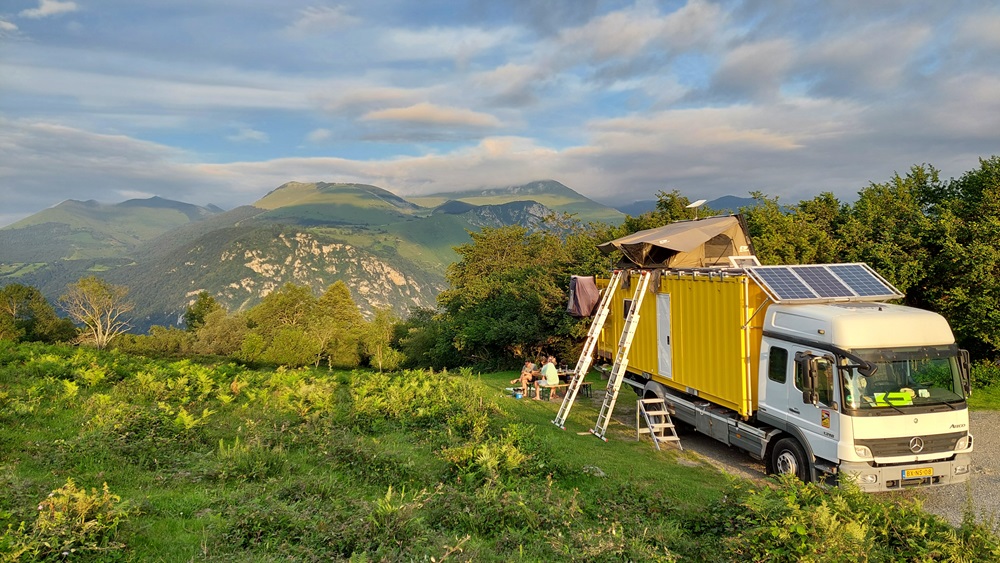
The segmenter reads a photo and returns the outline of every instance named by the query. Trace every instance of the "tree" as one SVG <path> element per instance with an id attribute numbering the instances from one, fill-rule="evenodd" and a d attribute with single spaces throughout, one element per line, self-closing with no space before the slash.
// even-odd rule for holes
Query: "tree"
<path id="1" fill-rule="evenodd" d="M 198 294 L 194 303 L 188 306 L 183 316 L 185 324 L 186 330 L 194 332 L 204 324 L 206 316 L 212 312 L 221 309 L 222 305 L 207 291 L 202 291 Z"/>
<path id="2" fill-rule="evenodd" d="M 368 355 L 370 365 L 380 371 L 396 369 L 405 358 L 399 351 L 391 347 L 391 343 L 395 325 L 397 321 L 390 308 L 377 308 L 373 319 L 366 328 L 362 340 L 365 351 Z"/>
<path id="3" fill-rule="evenodd" d="M 227 356 L 233 355 L 239 350 L 244 339 L 249 330 L 246 317 L 244 313 L 228 314 L 226 310 L 221 308 L 212 311 L 205 316 L 203 324 L 196 331 L 196 340 L 194 348 L 197 353 Z"/>
<path id="4" fill-rule="evenodd" d="M 945 197 L 930 198 L 931 232 L 926 238 L 930 256 L 930 270 L 925 282 L 928 305 L 947 317 L 960 342 L 976 356 L 996 359 L 1000 350 L 1000 229 L 1000 157 L 995 156 L 989 159 L 981 159 L 979 169 L 967 172 L 944 189 Z"/>
<path id="5" fill-rule="evenodd" d="M 314 364 L 318 365 L 325 356 L 328 366 L 351 367 L 357 366 L 359 362 L 359 345 L 364 324 L 364 320 L 346 285 L 341 280 L 331 284 L 315 304 L 308 321 L 309 331 L 319 344 Z"/>
<path id="6" fill-rule="evenodd" d="M 929 196 L 942 190 L 936 169 L 916 165 L 904 178 L 897 174 L 888 182 L 879 184 L 873 183 L 859 192 L 859 198 L 848 212 L 840 233 L 843 261 L 867 263 L 907 295 L 907 302 L 920 304 L 923 280 L 927 277 L 931 255 L 927 237 L 933 221 L 927 214 Z"/>
<path id="7" fill-rule="evenodd" d="M 86 327 L 84 332 L 98 349 L 104 349 L 114 337 L 130 329 L 126 316 L 134 308 L 134 304 L 126 299 L 129 291 L 127 287 L 114 285 L 94 276 L 90 276 L 68 286 L 67 293 L 60 297 L 59 301 L 69 316 Z"/>
<path id="8" fill-rule="evenodd" d="M 313 363 L 315 358 L 316 342 L 310 342 L 310 336 L 307 332 L 307 326 L 316 304 L 316 298 L 309 287 L 287 283 L 279 289 L 269 294 L 246 314 L 250 329 L 240 346 L 240 357 L 246 361 L 259 361 L 288 365 L 300 366 Z"/>
<path id="9" fill-rule="evenodd" d="M 439 302 L 454 330 L 454 347 L 469 361 L 497 361 L 534 354 L 548 346 L 553 338 L 566 338 L 576 321 L 565 314 L 566 290 L 569 282 L 570 256 L 561 239 L 552 233 L 530 232 L 518 225 L 498 228 L 484 228 L 480 233 L 470 233 L 473 242 L 456 247 L 461 260 L 449 266 L 447 277 L 451 287 L 439 295 Z"/>
<path id="10" fill-rule="evenodd" d="M 38 289 L 20 284 L 10 284 L 0 288 L 0 339 L 19 341 L 37 341 L 46 342 L 69 341 L 77 335 L 71 320 L 59 318 L 54 309 Z"/>
<path id="11" fill-rule="evenodd" d="M 825 193 L 809 201 L 803 201 L 793 208 L 786 208 L 780 205 L 777 197 L 769 198 L 758 191 L 751 193 L 758 205 L 741 208 L 758 259 L 764 264 L 802 264 L 832 262 L 837 261 L 839 249 L 837 229 L 842 220 L 843 209 L 838 201 L 831 194 Z"/>

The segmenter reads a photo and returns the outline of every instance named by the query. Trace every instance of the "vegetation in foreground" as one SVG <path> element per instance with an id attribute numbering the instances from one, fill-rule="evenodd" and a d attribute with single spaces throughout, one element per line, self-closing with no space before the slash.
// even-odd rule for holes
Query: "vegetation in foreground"
<path id="1" fill-rule="evenodd" d="M 0 518 L 0 556 L 9 561 L 274 561 L 281 560 L 674 561 L 860 561 L 995 560 L 1000 558 L 1000 541 L 990 529 L 969 519 L 957 529 L 906 500 L 782 481 L 760 486 L 731 481 L 675 451 L 655 452 L 623 427 L 614 428 L 608 443 L 575 434 L 594 418 L 593 408 L 581 403 L 563 432 L 551 425 L 556 403 L 508 400 L 500 391 L 511 373 L 480 376 L 465 368 L 458 373 L 422 371 L 383 373 L 307 369 L 254 371 L 233 364 L 207 365 L 189 361 L 156 361 L 124 354 L 69 347 L 0 343 Z"/>

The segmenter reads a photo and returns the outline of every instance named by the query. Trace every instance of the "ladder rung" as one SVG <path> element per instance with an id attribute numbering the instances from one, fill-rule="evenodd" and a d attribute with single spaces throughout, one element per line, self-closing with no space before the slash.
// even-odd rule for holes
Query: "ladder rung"
<path id="1" fill-rule="evenodd" d="M 668 410 L 646 410 L 644 411 L 647 415 L 652 416 L 659 416 L 673 414 L 673 413 Z"/>

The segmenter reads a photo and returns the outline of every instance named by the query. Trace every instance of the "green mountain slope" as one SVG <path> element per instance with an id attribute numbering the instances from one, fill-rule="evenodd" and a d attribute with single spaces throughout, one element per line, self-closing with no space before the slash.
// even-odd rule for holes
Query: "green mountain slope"
<path id="1" fill-rule="evenodd" d="M 93 201 L 68 200 L 42 211 L 0 230 L 0 262 L 20 262 L 45 263 L 60 260 L 74 260 L 124 256 L 142 243 L 180 226 L 212 216 L 222 210 L 153 197 L 148 199 L 130 200 L 116 204 L 103 204 Z"/>
<path id="2" fill-rule="evenodd" d="M 544 180 L 521 185 L 477 189 L 451 193 L 443 193 L 409 198 L 413 203 L 426 207 L 437 207 L 449 201 L 459 201 L 475 205 L 495 205 L 528 200 L 537 202 L 557 212 L 574 214 L 582 222 L 597 221 L 612 223 L 620 223 L 624 218 L 624 214 L 617 210 L 594 201 L 553 180 Z"/>
<path id="3" fill-rule="evenodd" d="M 140 200 L 109 206 L 69 201 L 0 232 L 0 240 L 17 241 L 18 252 L 0 251 L 0 285 L 15 282 L 36 286 L 53 302 L 78 278 L 95 274 L 130 288 L 130 298 L 136 305 L 133 325 L 142 333 L 152 324 L 175 326 L 200 291 L 208 291 L 231 311 L 246 309 L 285 283 L 309 286 L 317 293 L 336 281 L 345 281 L 362 311 L 369 316 L 376 307 L 391 307 L 401 316 L 412 306 L 434 307 L 438 293 L 445 288 L 447 267 L 458 258 L 453 247 L 469 242 L 469 231 L 518 224 L 533 229 L 555 228 L 545 222 L 554 211 L 537 200 L 551 201 L 565 209 L 590 201 L 558 183 L 543 183 L 469 196 L 470 201 L 446 201 L 434 208 L 421 206 L 377 187 L 362 184 L 288 183 L 279 187 L 252 204 L 224 212 L 175 202 Z M 149 217 L 158 213 L 166 216 L 155 222 Z M 142 230 L 135 224 L 149 218 Z"/>

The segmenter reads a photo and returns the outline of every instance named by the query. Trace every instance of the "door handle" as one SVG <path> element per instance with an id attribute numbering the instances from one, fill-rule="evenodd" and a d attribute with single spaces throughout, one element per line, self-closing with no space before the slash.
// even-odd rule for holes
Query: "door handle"
<path id="1" fill-rule="evenodd" d="M 796 414 L 800 414 L 800 413 L 799 409 L 791 407 L 791 408 L 787 409 L 789 410 L 789 412 Z"/>

